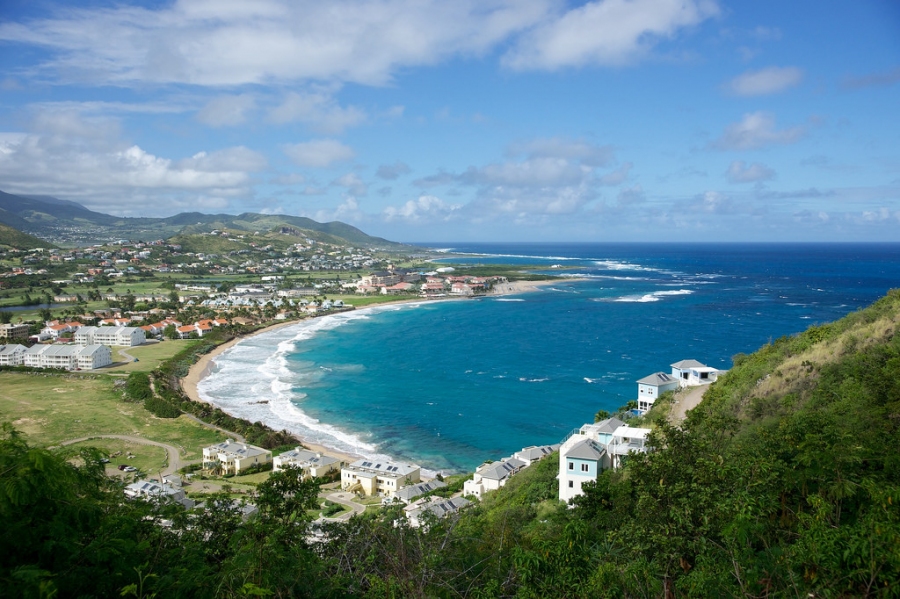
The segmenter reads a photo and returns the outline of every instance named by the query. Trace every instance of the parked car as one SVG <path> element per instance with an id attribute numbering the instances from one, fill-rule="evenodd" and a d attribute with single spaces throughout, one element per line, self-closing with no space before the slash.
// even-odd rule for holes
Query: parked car
<path id="1" fill-rule="evenodd" d="M 118 466 L 118 470 L 123 471 L 127 468 L 130 467 L 126 464 L 121 464 Z"/>
<path id="2" fill-rule="evenodd" d="M 126 472 L 136 472 L 137 470 L 138 469 L 132 466 L 126 466 L 123 470 Z"/>

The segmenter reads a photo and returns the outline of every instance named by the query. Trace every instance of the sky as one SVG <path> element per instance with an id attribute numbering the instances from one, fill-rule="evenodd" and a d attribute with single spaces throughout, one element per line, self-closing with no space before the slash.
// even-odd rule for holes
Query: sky
<path id="1" fill-rule="evenodd" d="M 103 1 L 1 0 L 0 5 L 0 191 L 56 197 L 119 216 L 168 216 L 181 212 L 287 214 L 349 223 L 372 235 L 403 241 L 900 241 L 900 3 L 895 0 L 592 0 L 255 0 Z"/>

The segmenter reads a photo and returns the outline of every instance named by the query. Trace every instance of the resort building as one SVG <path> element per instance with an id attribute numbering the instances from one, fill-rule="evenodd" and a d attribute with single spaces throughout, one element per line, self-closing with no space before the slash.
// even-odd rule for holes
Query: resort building
<path id="1" fill-rule="evenodd" d="M 0 345 L 0 366 L 21 366 L 24 362 L 24 355 L 27 349 L 25 346 L 18 344 L 10 344 L 8 345 Z"/>
<path id="2" fill-rule="evenodd" d="M 558 450 L 560 445 L 531 446 L 526 447 L 516 453 L 497 462 L 486 462 L 477 468 L 472 479 L 464 482 L 463 495 L 476 497 L 480 499 L 486 492 L 496 490 L 505 485 L 508 480 L 518 472 Z"/>
<path id="3" fill-rule="evenodd" d="M 0 325 L 0 339 L 25 339 L 28 337 L 30 329 L 30 325 L 26 324 L 19 324 L 5 323 Z"/>
<path id="4" fill-rule="evenodd" d="M 122 346 L 129 347 L 141 345 L 145 342 L 145 331 L 139 327 L 127 327 L 107 326 L 101 327 L 85 326 L 76 330 L 74 336 L 75 343 L 82 345 L 91 345 L 98 344 L 114 346 Z"/>
<path id="5" fill-rule="evenodd" d="M 476 469 L 472 480 L 465 480 L 463 494 L 467 496 L 471 495 L 480 499 L 486 492 L 496 490 L 504 486 L 509 479 L 528 464 L 513 457 L 509 457 L 497 462 L 484 463 Z"/>
<path id="6" fill-rule="evenodd" d="M 589 481 L 595 481 L 603 470 L 621 467 L 631 452 L 642 453 L 648 451 L 649 447 L 645 440 L 651 429 L 630 427 L 614 417 L 597 423 L 586 424 L 569 436 L 560 447 L 559 479 L 559 499 L 568 503 L 573 498 L 582 494 L 582 485 Z"/>
<path id="7" fill-rule="evenodd" d="M 273 471 L 277 472 L 286 467 L 301 467 L 304 478 L 317 477 L 323 477 L 332 472 L 340 472 L 345 463 L 340 459 L 307 450 L 297 447 L 296 449 L 285 452 L 275 457 L 273 461 Z"/>
<path id="8" fill-rule="evenodd" d="M 445 488 L 447 484 L 438 480 L 433 480 L 428 482 L 424 482 L 404 487 L 396 493 L 392 500 L 398 500 L 408 505 L 416 498 L 422 495 L 441 488 Z"/>
<path id="9" fill-rule="evenodd" d="M 404 508 L 404 513 L 411 527 L 418 528 L 427 522 L 427 518 L 425 514 L 431 514 L 435 517 L 440 518 L 444 518 L 457 513 L 461 509 L 470 504 L 470 501 L 461 497 L 447 498 L 435 497 L 427 497 L 419 500 L 410 504 Z"/>
<path id="10" fill-rule="evenodd" d="M 254 466 L 268 463 L 272 461 L 272 455 L 270 451 L 254 446 L 229 439 L 223 442 L 203 449 L 203 469 L 217 471 L 223 474 L 237 474 Z"/>
<path id="11" fill-rule="evenodd" d="M 141 480 L 133 483 L 125 487 L 124 494 L 131 499 L 140 498 L 157 501 L 172 501 L 180 503 L 187 509 L 194 507 L 194 501 L 186 497 L 183 490 L 166 484 L 161 484 L 154 481 Z"/>
<path id="12" fill-rule="evenodd" d="M 73 346 L 69 345 L 36 345 L 22 352 L 22 365 L 38 368 L 56 368 L 68 370 L 93 370 L 112 364 L 110 348 L 102 345 Z"/>
<path id="13" fill-rule="evenodd" d="M 341 486 L 343 490 L 360 493 L 367 496 L 378 495 L 391 498 L 402 488 L 420 482 L 420 469 L 419 465 L 366 459 L 362 459 L 343 467 L 341 471 Z"/>

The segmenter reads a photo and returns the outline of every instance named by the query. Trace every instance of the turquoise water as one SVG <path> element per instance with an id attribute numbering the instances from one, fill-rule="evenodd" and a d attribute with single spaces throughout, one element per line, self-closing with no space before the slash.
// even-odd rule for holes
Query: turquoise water
<path id="1" fill-rule="evenodd" d="M 245 340 L 216 359 L 215 373 L 200 384 L 201 394 L 236 415 L 291 430 L 313 441 L 359 454 L 413 460 L 431 470 L 469 470 L 486 459 L 500 458 L 526 445 L 557 442 L 600 409 L 611 410 L 636 397 L 636 380 L 684 358 L 727 370 L 735 353 L 753 351 L 773 338 L 803 330 L 812 324 L 834 320 L 877 299 L 900 280 L 900 244 L 830 245 L 459 244 L 453 249 L 482 255 L 465 257 L 464 262 L 527 264 L 550 274 L 566 274 L 541 291 L 514 296 L 389 306 L 318 319 Z"/>

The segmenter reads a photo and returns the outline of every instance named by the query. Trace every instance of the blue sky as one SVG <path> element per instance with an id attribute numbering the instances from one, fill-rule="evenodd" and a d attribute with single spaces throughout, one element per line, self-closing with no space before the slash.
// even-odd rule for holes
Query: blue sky
<path id="1" fill-rule="evenodd" d="M 202 0 L 165 2 L 69 2 L 6 0 L 0 6 L 0 191 L 68 198 L 98 211 L 127 216 L 166 216 L 185 211 L 282 213 L 348 222 L 372 234 L 400 241 L 767 241 L 900 241 L 900 4 L 892 0 L 823 1 L 715 0 L 470 0 L 286 1 Z"/>

